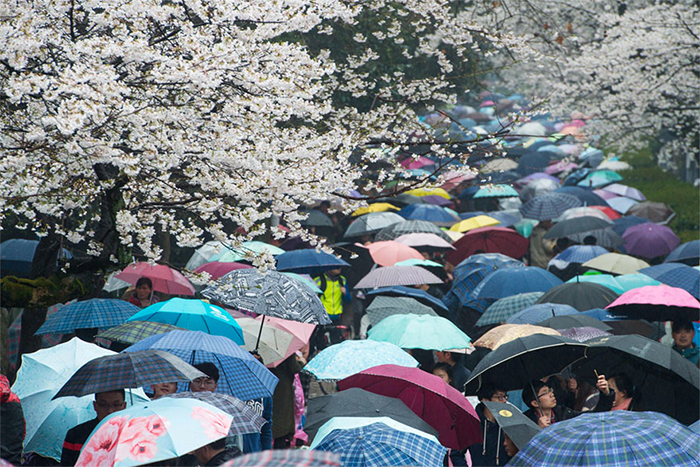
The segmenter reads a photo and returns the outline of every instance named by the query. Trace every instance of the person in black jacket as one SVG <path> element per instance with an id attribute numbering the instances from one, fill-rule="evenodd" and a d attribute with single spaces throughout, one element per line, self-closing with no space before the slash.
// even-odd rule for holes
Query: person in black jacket
<path id="1" fill-rule="evenodd" d="M 241 450 L 235 446 L 226 446 L 226 438 L 223 438 L 201 447 L 193 451 L 193 453 L 202 466 L 206 467 L 213 466 L 218 466 L 223 464 L 229 460 L 242 455 Z"/>
<path id="2" fill-rule="evenodd" d="M 0 375 L 0 457 L 4 460 L 13 464 L 19 464 L 21 459 L 23 444 L 25 436 L 25 420 L 20 400 L 18 396 L 11 391 L 9 381 L 5 375 Z"/>
<path id="3" fill-rule="evenodd" d="M 576 417 L 585 412 L 578 412 L 562 405 L 558 405 L 554 392 L 549 386 L 538 380 L 534 380 L 523 389 L 522 396 L 523 402 L 531 408 L 524 413 L 528 417 L 535 422 L 542 428 L 546 428 L 552 424 L 558 422 Z M 612 407 L 613 402 L 615 398 L 615 392 L 610 388 L 604 375 L 599 375 L 596 386 L 600 392 L 600 398 L 598 404 L 592 412 L 600 412 L 609 411 Z"/>
<path id="4" fill-rule="evenodd" d="M 508 397 L 507 392 L 492 385 L 486 384 L 479 389 L 477 396 L 481 402 L 475 408 L 481 423 L 483 435 L 483 441 L 468 447 L 473 467 L 504 465 L 511 459 L 502 447 L 503 439 L 503 435 L 499 433 L 499 427 L 492 414 L 483 402 L 487 401 L 496 402 L 507 402 Z"/>

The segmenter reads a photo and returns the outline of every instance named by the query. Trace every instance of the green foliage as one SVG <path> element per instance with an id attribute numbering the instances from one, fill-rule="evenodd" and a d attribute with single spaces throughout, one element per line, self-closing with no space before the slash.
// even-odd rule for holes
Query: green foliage
<path id="1" fill-rule="evenodd" d="M 89 294 L 90 290 L 82 280 L 72 276 L 61 278 L 55 275 L 48 278 L 42 277 L 35 279 L 20 278 L 13 276 L 7 276 L 0 279 L 0 301 L 4 307 L 47 307 L 57 303 L 64 303 L 76 298 L 82 298 Z"/>

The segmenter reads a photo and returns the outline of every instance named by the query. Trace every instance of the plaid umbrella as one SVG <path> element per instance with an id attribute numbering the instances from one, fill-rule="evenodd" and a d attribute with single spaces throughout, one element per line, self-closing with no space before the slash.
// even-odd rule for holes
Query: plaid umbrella
<path id="1" fill-rule="evenodd" d="M 483 326 L 491 324 L 495 324 L 505 322 L 509 317 L 534 304 L 537 299 L 542 296 L 544 292 L 528 292 L 514 295 L 500 299 L 495 302 L 490 306 L 486 310 L 475 324 L 478 326 Z"/>
<path id="2" fill-rule="evenodd" d="M 582 202 L 577 198 L 573 196 L 555 192 L 537 196 L 526 203 L 519 209 L 524 217 L 529 219 L 544 220 L 554 219 L 562 215 L 567 209 L 575 207 L 581 206 Z"/>
<path id="3" fill-rule="evenodd" d="M 610 252 L 603 247 L 596 245 L 575 245 L 567 248 L 556 256 L 555 259 L 572 263 L 577 263 L 581 264 L 603 254 Z"/>
<path id="4" fill-rule="evenodd" d="M 374 288 L 401 285 L 438 284 L 444 282 L 436 276 L 425 269 L 418 266 L 388 266 L 378 268 L 370 272 L 357 283 L 354 288 Z"/>
<path id="5" fill-rule="evenodd" d="M 329 451 L 341 454 L 342 465 L 350 467 L 375 466 L 400 466 L 411 465 L 434 466 L 441 465 L 446 451 L 440 444 L 425 437 L 416 434 L 394 429 L 383 423 L 376 423 L 366 426 L 344 430 L 334 430 L 317 446 L 315 450 Z"/>
<path id="6" fill-rule="evenodd" d="M 390 225 L 378 232 L 375 238 L 376 241 L 394 240 L 396 238 L 402 235 L 412 233 L 433 233 L 439 236 L 445 240 L 451 243 L 452 239 L 437 226 L 431 222 L 420 220 L 407 220 L 402 222 Z"/>
<path id="7" fill-rule="evenodd" d="M 485 277 L 491 272 L 501 268 L 512 267 L 524 267 L 525 265 L 519 261 L 499 253 L 486 253 L 472 255 L 458 264 L 454 271 L 454 280 L 450 291 L 457 297 L 462 305 L 481 311 L 485 310 L 496 301 L 494 299 L 477 299 L 472 296 L 472 292 Z"/>
<path id="8" fill-rule="evenodd" d="M 126 301 L 115 299 L 91 299 L 64 306 L 48 318 L 35 334 L 70 333 L 77 329 L 94 328 L 110 328 L 121 324 L 141 309 Z"/>
<path id="9" fill-rule="evenodd" d="M 619 410 L 612 412 L 593 413 L 557 423 L 542 431 L 531 440 L 507 465 L 512 466 L 549 466 L 580 465 L 608 467 L 663 465 L 687 466 L 700 464 L 700 436 L 669 417 L 662 414 L 650 412 L 631 412 Z"/>
<path id="10" fill-rule="evenodd" d="M 69 396 L 82 396 L 93 393 L 103 392 L 127 388 L 135 388 L 160 383 L 178 381 L 190 381 L 206 375 L 172 354 L 157 350 L 123 353 L 96 358 L 83 365 L 66 383 L 53 398 Z"/>
<path id="11" fill-rule="evenodd" d="M 435 316 L 439 315 L 430 307 L 422 304 L 416 300 L 408 297 L 394 297 L 378 296 L 371 303 L 366 310 L 372 325 L 375 325 L 385 318 L 397 314 L 414 314 L 418 315 L 425 314 Z"/>
<path id="12" fill-rule="evenodd" d="M 255 269 L 233 271 L 219 279 L 216 284 L 208 287 L 201 294 L 214 301 L 239 309 L 265 315 L 314 324 L 331 324 L 330 319 L 318 297 L 304 284 L 294 279 L 275 271 L 270 271 L 262 273 Z"/>
<path id="13" fill-rule="evenodd" d="M 700 240 L 692 240 L 694 241 L 687 242 L 680 245 L 670 253 L 664 262 L 681 262 L 690 265 L 697 265 L 700 257 Z"/>
<path id="14" fill-rule="evenodd" d="M 506 320 L 507 323 L 512 324 L 534 324 L 539 323 L 549 318 L 557 316 L 578 314 L 578 310 L 568 305 L 563 304 L 543 303 L 539 303 L 528 307 L 513 315 Z"/>
<path id="15" fill-rule="evenodd" d="M 243 400 L 249 400 L 272 396 L 278 380 L 274 375 L 249 353 L 226 337 L 209 335 L 199 331 L 173 331 L 168 333 L 157 335 L 147 338 L 128 348 L 123 352 L 130 353 L 139 353 L 148 349 L 185 359 L 191 365 L 204 362 L 213 362 L 221 372 L 217 387 L 216 392 L 232 395 Z M 185 389 L 184 383 L 179 389 L 181 391 Z"/>
<path id="16" fill-rule="evenodd" d="M 175 330 L 184 330 L 170 324 L 147 321 L 133 321 L 124 323 L 98 334 L 97 337 L 109 340 L 113 342 L 117 342 L 127 344 L 133 344 L 153 335 L 161 334 Z"/>
<path id="17" fill-rule="evenodd" d="M 340 456 L 336 453 L 321 451 L 315 451 L 304 449 L 287 449 L 285 450 L 269 450 L 251 453 L 233 459 L 223 464 L 222 467 L 330 467 L 342 467 Z"/>
<path id="18" fill-rule="evenodd" d="M 681 263 L 664 263 L 652 267 L 641 269 L 639 272 L 653 278 L 667 285 L 685 290 L 696 298 L 700 300 L 700 271 L 694 268 Z"/>
<path id="19" fill-rule="evenodd" d="M 344 235 L 346 237 L 355 237 L 378 232 L 383 229 L 397 223 L 402 222 L 406 219 L 397 214 L 392 212 L 377 212 L 363 215 L 354 220 L 347 229 Z"/>
<path id="20" fill-rule="evenodd" d="M 195 399 L 209 404 L 227 413 L 233 417 L 229 432 L 229 436 L 240 434 L 259 433 L 267 421 L 252 408 L 241 400 L 229 395 L 205 391 L 201 392 L 182 392 L 164 396 L 176 399 Z"/>

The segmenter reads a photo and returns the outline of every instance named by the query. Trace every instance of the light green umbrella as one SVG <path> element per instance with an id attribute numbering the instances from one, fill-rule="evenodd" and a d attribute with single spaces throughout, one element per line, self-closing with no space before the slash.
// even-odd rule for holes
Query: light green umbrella
<path id="1" fill-rule="evenodd" d="M 413 258 L 409 258 L 409 259 L 397 262 L 394 266 L 420 266 L 437 267 L 441 268 L 444 266 L 434 261 L 428 260 L 421 260 Z"/>
<path id="2" fill-rule="evenodd" d="M 589 275 L 584 275 L 576 276 L 571 279 L 567 281 L 567 283 L 584 282 L 589 282 L 598 284 L 606 287 L 614 291 L 620 295 L 626 291 L 623 285 L 618 282 L 616 277 L 609 274 L 591 274 Z"/>
<path id="3" fill-rule="evenodd" d="M 438 316 L 398 314 L 385 318 L 368 332 L 368 339 L 392 343 L 402 348 L 409 349 L 417 348 L 431 350 L 462 352 L 467 353 L 472 350 L 471 339 L 449 320 Z"/>
<path id="4" fill-rule="evenodd" d="M 633 289 L 645 286 L 654 285 L 660 285 L 662 283 L 650 277 L 640 273 L 636 273 L 634 274 L 626 274 L 618 276 L 614 279 L 624 288 L 623 293 Z"/>
<path id="5" fill-rule="evenodd" d="M 279 255 L 285 252 L 285 251 L 278 247 L 259 241 L 249 241 L 242 243 L 240 248 L 235 250 L 226 250 L 214 255 L 209 258 L 207 262 L 212 262 L 216 261 L 221 262 L 235 262 L 246 259 L 246 253 L 261 254 L 268 251 L 271 255 Z"/>
<path id="6" fill-rule="evenodd" d="M 431 434 L 422 431 L 397 421 L 389 417 L 333 417 L 321 426 L 318 430 L 309 449 L 315 449 L 316 446 L 322 442 L 324 438 L 334 430 L 338 429 L 343 430 L 366 426 L 375 423 L 383 423 L 392 428 L 401 431 L 412 433 L 429 439 L 439 444 L 437 438 Z"/>

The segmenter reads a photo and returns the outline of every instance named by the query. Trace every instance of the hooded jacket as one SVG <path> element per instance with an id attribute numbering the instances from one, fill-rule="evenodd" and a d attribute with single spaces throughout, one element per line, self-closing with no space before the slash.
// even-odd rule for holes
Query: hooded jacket
<path id="1" fill-rule="evenodd" d="M 675 351 L 679 353 L 685 358 L 695 365 L 700 367 L 700 349 L 696 343 L 692 343 L 692 347 L 684 349 L 680 349 L 674 344 L 672 347 Z"/>
<path id="2" fill-rule="evenodd" d="M 485 416 L 484 411 L 486 408 L 483 403 L 479 403 L 475 409 L 480 419 L 483 436 L 483 442 L 472 445 L 468 448 L 471 458 L 473 467 L 505 465 L 510 459 L 503 446 L 503 435 L 498 424 L 494 422 L 490 422 Z"/>

